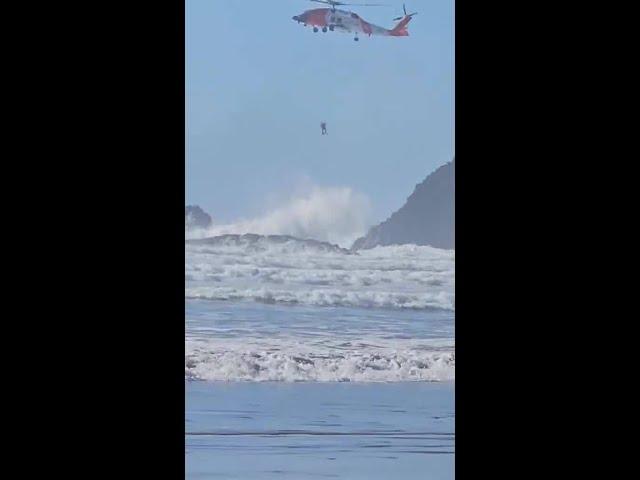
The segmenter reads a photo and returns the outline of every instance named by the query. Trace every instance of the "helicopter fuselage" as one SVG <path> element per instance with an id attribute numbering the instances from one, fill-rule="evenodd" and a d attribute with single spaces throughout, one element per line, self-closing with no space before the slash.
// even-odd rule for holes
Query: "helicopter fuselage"
<path id="1" fill-rule="evenodd" d="M 326 32 L 327 30 L 348 33 L 371 35 L 396 36 L 408 36 L 406 25 L 411 17 L 406 17 L 394 28 L 390 30 L 367 22 L 354 12 L 328 8 L 320 8 L 306 11 L 299 15 L 293 17 L 292 19 L 307 26 L 312 26 L 316 32 L 319 28 Z"/>

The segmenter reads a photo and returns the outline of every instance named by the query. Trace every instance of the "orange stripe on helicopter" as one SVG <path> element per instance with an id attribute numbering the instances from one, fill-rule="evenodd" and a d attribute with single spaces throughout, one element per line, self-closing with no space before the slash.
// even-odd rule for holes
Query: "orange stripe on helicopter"
<path id="1" fill-rule="evenodd" d="M 310 25 L 324 27 L 329 25 L 326 20 L 327 14 L 327 9 L 316 9 L 305 12 L 305 23 Z"/>
<path id="2" fill-rule="evenodd" d="M 360 17 L 361 27 L 364 33 L 368 34 L 370 36 L 372 33 L 372 29 L 370 24 L 365 21 L 361 18 Z"/>

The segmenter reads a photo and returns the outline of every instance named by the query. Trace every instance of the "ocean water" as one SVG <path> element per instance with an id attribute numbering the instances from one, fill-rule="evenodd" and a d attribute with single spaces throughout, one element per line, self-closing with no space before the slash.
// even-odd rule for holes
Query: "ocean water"
<path id="1" fill-rule="evenodd" d="M 454 252 L 416 246 L 382 247 L 355 254 L 323 244 L 290 239 L 227 237 L 186 245 L 185 286 L 185 353 L 186 428 L 185 449 L 188 478 L 390 478 L 452 478 L 455 447 L 455 369 Z"/>
<path id="2" fill-rule="evenodd" d="M 234 301 L 250 300 L 271 304 L 402 309 L 439 309 L 454 311 L 454 251 L 408 245 L 376 248 L 353 254 L 304 241 L 273 241 L 265 236 L 255 241 L 232 238 L 206 244 L 187 244 L 185 273 L 186 283 L 185 294 L 187 299 L 229 300 Z"/>

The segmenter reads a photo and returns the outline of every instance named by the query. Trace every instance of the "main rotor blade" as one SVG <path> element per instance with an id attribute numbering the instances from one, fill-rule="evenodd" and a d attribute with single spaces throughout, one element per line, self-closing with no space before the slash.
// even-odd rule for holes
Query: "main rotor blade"
<path id="1" fill-rule="evenodd" d="M 393 21 L 397 21 L 402 20 L 402 19 L 407 17 L 411 17 L 418 14 L 418 12 L 416 12 L 409 14 L 405 14 L 405 16 L 403 17 L 397 17 L 393 19 Z"/>
<path id="2" fill-rule="evenodd" d="M 331 5 L 332 7 L 339 6 L 346 6 L 344 5 L 353 6 L 390 6 L 387 4 L 383 4 L 361 3 L 348 3 L 330 0 L 311 0 L 309 1 Z"/>

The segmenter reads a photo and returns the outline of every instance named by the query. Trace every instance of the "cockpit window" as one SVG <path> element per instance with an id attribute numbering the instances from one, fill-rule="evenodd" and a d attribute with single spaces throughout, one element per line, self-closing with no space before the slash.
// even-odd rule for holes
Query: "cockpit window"
<path id="1" fill-rule="evenodd" d="M 355 19 L 359 18 L 357 14 L 355 13 L 351 13 L 352 18 L 357 18 Z"/>

